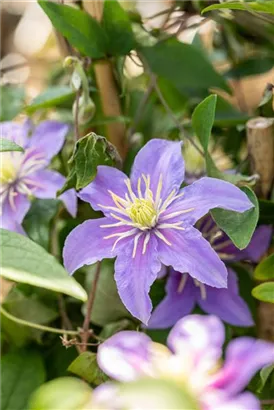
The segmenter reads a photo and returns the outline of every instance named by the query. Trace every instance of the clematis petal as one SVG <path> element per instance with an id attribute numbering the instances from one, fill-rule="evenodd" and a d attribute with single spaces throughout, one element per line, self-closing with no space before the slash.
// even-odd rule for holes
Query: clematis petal
<path id="1" fill-rule="evenodd" d="M 223 367 L 215 376 L 210 384 L 211 387 L 224 390 L 227 395 L 233 395 L 241 392 L 258 370 L 265 366 L 274 363 L 274 344 L 262 340 L 258 340 L 248 337 L 241 337 L 230 342 L 226 351 L 225 363 Z"/>
<path id="2" fill-rule="evenodd" d="M 27 147 L 29 143 L 28 134 L 31 128 L 31 123 L 27 120 L 22 124 L 10 121 L 0 123 L 0 133 L 1 137 L 12 141 L 24 148 L 26 148 Z"/>
<path id="3" fill-rule="evenodd" d="M 16 232 L 21 234 L 25 234 L 25 232 L 21 225 L 21 224 L 31 205 L 29 200 L 26 195 L 18 193 L 14 197 L 12 203 L 6 198 L 3 204 L 2 210 L 2 214 L 0 220 L 1 228 Z"/>
<path id="4" fill-rule="evenodd" d="M 149 295 L 149 291 L 152 284 L 157 279 L 157 273 L 161 270 L 161 265 L 158 259 L 157 250 L 157 241 L 152 234 L 144 251 L 146 233 L 139 238 L 136 247 L 136 237 L 132 239 L 119 249 L 119 253 L 115 265 L 115 279 L 117 284 L 118 292 L 122 301 L 131 314 L 139 319 L 145 324 L 149 321 L 152 308 L 152 304 Z M 136 248 L 136 252 L 134 258 L 134 245 Z"/>
<path id="5" fill-rule="evenodd" d="M 44 121 L 39 124 L 34 130 L 29 143 L 29 148 L 32 148 L 41 153 L 43 153 L 44 158 L 50 161 L 52 157 L 56 155 L 59 152 L 63 145 L 65 140 L 65 137 L 69 130 L 69 125 L 60 122 L 54 121 Z"/>
<path id="6" fill-rule="evenodd" d="M 127 227 L 105 228 L 100 226 L 111 224 L 115 221 L 108 218 L 98 218 L 100 219 L 88 220 L 78 226 L 70 233 L 66 239 L 63 251 L 64 266 L 70 274 L 84 265 L 90 265 L 105 258 L 112 258 L 116 256 L 118 245 L 113 251 L 112 249 L 117 237 L 105 238 L 111 235 L 114 235 L 120 232 L 125 232 L 129 229 Z"/>
<path id="7" fill-rule="evenodd" d="M 204 239 L 199 231 L 192 227 L 188 227 L 184 231 L 172 229 L 162 229 L 161 231 L 166 239 L 172 245 L 168 245 L 159 238 L 158 245 L 159 257 L 162 263 L 168 266 L 172 266 L 177 271 L 184 273 L 188 273 L 197 280 L 210 286 L 221 288 L 227 286 L 227 270 L 224 264 L 210 245 L 207 240 Z"/>
<path id="8" fill-rule="evenodd" d="M 224 326 L 220 320 L 215 316 L 189 315 L 178 321 L 169 334 L 167 343 L 171 350 L 177 355 L 183 355 L 187 352 L 194 357 L 195 366 L 201 366 L 209 369 L 215 366 L 222 353 L 222 348 L 225 338 L 225 331 Z"/>
<path id="9" fill-rule="evenodd" d="M 139 377 L 150 373 L 150 361 L 152 340 L 148 336 L 143 333 L 132 331 L 122 331 L 109 338 L 99 346 L 98 351 L 97 358 L 99 366 L 108 376 L 120 381 L 132 381 Z"/>
<path id="10" fill-rule="evenodd" d="M 111 196 L 109 191 L 110 191 L 124 199 L 127 190 L 125 182 L 128 178 L 124 173 L 115 168 L 107 166 L 98 166 L 97 170 L 97 174 L 94 180 L 86 187 L 81 190 L 78 194 L 81 200 L 88 202 L 92 206 L 94 210 L 101 210 L 107 217 L 112 211 L 105 208 L 106 207 L 112 207 L 116 206 Z"/>
<path id="11" fill-rule="evenodd" d="M 254 262 L 258 262 L 266 252 L 269 247 L 271 240 L 273 228 L 269 225 L 261 225 L 256 229 L 248 246 L 243 250 L 238 252 L 238 256 L 237 259 L 240 260 L 246 259 L 250 260 Z"/>
<path id="12" fill-rule="evenodd" d="M 148 323 L 148 328 L 152 329 L 163 328 L 167 328 L 173 326 L 178 320 L 187 315 L 192 311 L 198 298 L 198 289 L 194 285 L 192 280 L 187 274 L 183 275 L 178 272 L 172 271 L 167 281 L 166 290 L 166 295 L 165 297 L 154 310 Z M 186 281 L 182 290 L 180 290 L 180 285 L 185 279 Z"/>
<path id="13" fill-rule="evenodd" d="M 242 213 L 242 212 L 246 211 L 254 206 L 248 198 L 247 195 L 234 185 L 228 182 L 214 178 L 204 177 L 190 185 L 185 187 L 179 192 L 184 195 L 173 203 L 170 206 L 165 213 L 165 215 L 171 213 L 184 210 L 192 209 L 190 212 L 185 214 L 185 219 L 187 218 L 188 222 L 192 225 L 212 209 L 217 208 L 221 208 Z"/>
<path id="14" fill-rule="evenodd" d="M 57 191 L 62 188 L 65 182 L 66 178 L 62 175 L 55 171 L 49 170 L 40 170 L 28 178 L 28 184 L 33 191 L 35 197 L 44 199 L 47 198 L 56 198 Z M 63 194 L 59 197 L 64 203 L 69 213 L 74 217 L 76 216 L 77 208 L 77 198 L 76 193 L 74 189 L 70 189 Z"/>
<path id="15" fill-rule="evenodd" d="M 158 184 L 161 177 L 162 177 L 162 183 L 161 198 L 164 199 L 168 196 L 173 189 L 178 190 L 184 178 L 184 162 L 181 149 L 181 142 L 174 142 L 158 139 L 153 139 L 146 144 L 139 152 L 136 157 L 132 169 L 131 178 L 133 186 L 136 189 L 139 177 L 150 175 L 150 188 L 155 196 Z"/>
<path id="16" fill-rule="evenodd" d="M 231 270 L 233 269 L 228 269 L 228 285 L 227 289 L 219 289 L 213 288 L 209 286 L 206 287 L 206 299 L 199 298 L 199 303 L 200 307 L 208 314 L 213 314 L 217 316 L 224 321 L 232 325 L 239 326 L 253 326 L 254 324 L 252 317 L 247 304 L 241 297 L 239 294 L 236 274 Z"/>
<path id="17" fill-rule="evenodd" d="M 218 403 L 211 403 L 209 402 L 207 407 L 205 407 L 209 410 L 261 410 L 260 402 L 257 398 L 257 397 L 252 394 L 248 392 L 245 392 L 232 398 L 224 398 Z"/>

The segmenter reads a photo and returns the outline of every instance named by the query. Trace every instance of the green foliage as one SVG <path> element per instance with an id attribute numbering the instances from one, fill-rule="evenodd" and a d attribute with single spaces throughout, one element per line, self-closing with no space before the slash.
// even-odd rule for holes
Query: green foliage
<path id="1" fill-rule="evenodd" d="M 0 104 L 1 108 L 0 115 L 0 121 L 9 121 L 16 117 L 23 109 L 25 102 L 25 91 L 23 87 L 14 86 L 10 85 L 5 85 L 0 87 Z"/>
<path id="2" fill-rule="evenodd" d="M 102 27 L 103 27 L 107 37 L 107 53 L 110 55 L 126 55 L 133 49 L 135 45 L 135 41 L 129 17 L 126 12 L 117 0 L 105 0 L 103 8 Z"/>
<path id="3" fill-rule="evenodd" d="M 265 0 L 261 1 L 253 2 L 244 2 L 240 1 L 236 2 L 230 2 L 218 4 L 214 4 L 210 6 L 209 6 L 202 10 L 202 14 L 209 11 L 222 9 L 241 10 L 246 11 L 250 11 L 273 14 L 274 16 L 274 1 L 270 0 L 265 1 Z"/>
<path id="4" fill-rule="evenodd" d="M 44 0 L 40 0 L 39 4 L 50 19 L 54 27 L 65 37 L 69 40 L 70 44 L 77 48 L 81 53 L 95 59 L 99 59 L 105 56 L 106 52 L 106 45 L 107 41 L 105 33 L 99 23 L 85 12 L 65 5 L 58 4 Z"/>
<path id="5" fill-rule="evenodd" d="M 259 214 L 258 201 L 256 196 L 252 190 L 247 187 L 243 187 L 242 190 L 248 196 L 254 207 L 247 211 L 242 213 L 238 213 L 233 211 L 229 211 L 222 209 L 215 209 L 211 211 L 212 216 L 218 225 L 229 237 L 235 245 L 240 249 L 246 248 L 249 243 L 257 225 Z"/>
<path id="6" fill-rule="evenodd" d="M 97 361 L 96 354 L 92 352 L 84 352 L 77 357 L 70 365 L 68 368 L 69 372 L 73 373 L 89 383 L 94 385 L 98 385 L 105 381 L 107 377 L 103 373 L 98 366 Z"/>
<path id="7" fill-rule="evenodd" d="M 2 394 L 1 401 L 1 408 L 4 410 L 25 410 L 27 407 L 29 397 L 32 392 L 45 381 L 45 375 L 44 364 L 41 355 L 35 350 L 17 350 L 7 354 L 2 357 L 1 366 L 1 390 Z"/>
<path id="8" fill-rule="evenodd" d="M 54 87 L 50 87 L 34 98 L 32 102 L 25 109 L 27 114 L 30 115 L 34 113 L 39 110 L 43 109 L 54 108 L 65 104 L 69 105 L 72 103 L 75 96 L 75 92 L 68 86 L 56 86 Z"/>
<path id="9" fill-rule="evenodd" d="M 274 279 L 274 254 L 272 254 L 269 256 L 261 262 L 260 263 L 255 269 L 254 274 L 254 278 L 258 280 L 267 280 Z"/>
<path id="10" fill-rule="evenodd" d="M 70 188 L 74 187 L 78 190 L 88 185 L 95 177 L 97 173 L 97 166 L 102 165 L 114 166 L 120 163 L 120 158 L 116 148 L 103 137 L 99 136 L 94 133 L 91 133 L 77 141 L 73 154 L 69 161 L 71 168 L 65 184 L 58 194 L 59 195 Z"/>
<path id="11" fill-rule="evenodd" d="M 0 138 L 0 152 L 16 151 L 23 152 L 24 152 L 24 149 L 17 144 L 10 140 L 8 140 L 4 138 Z"/>
<path id="12" fill-rule="evenodd" d="M 13 232 L 1 229 L 2 258 L 1 261 L 1 275 L 10 280 L 17 282 L 24 283 L 67 294 L 81 300 L 85 301 L 87 297 L 86 293 L 76 280 L 68 275 L 68 274 L 52 255 L 48 254 L 43 248 L 28 238 Z"/>
<path id="13" fill-rule="evenodd" d="M 48 2 L 48 1 L 41 0 L 39 3 L 50 19 L 55 28 L 64 36 L 68 39 L 71 44 L 78 49 L 81 53 L 94 59 L 100 59 L 107 55 L 112 55 L 116 56 L 128 54 L 131 49 L 134 48 L 135 42 L 130 20 L 127 14 L 120 4 L 115 0 L 107 0 L 104 4 L 102 24 L 99 23 L 86 12 L 66 6 Z"/>
<path id="14" fill-rule="evenodd" d="M 229 89 L 223 77 L 216 72 L 210 63 L 198 49 L 192 45 L 182 43 L 173 39 L 157 43 L 157 44 L 152 47 L 144 47 L 140 49 L 142 55 L 149 66 L 152 72 L 164 78 L 172 83 L 180 92 L 184 93 L 189 89 L 207 89 L 211 87 L 217 87 L 228 91 Z"/>
<path id="15" fill-rule="evenodd" d="M 60 205 L 60 201 L 53 199 L 37 199 L 32 202 L 31 207 L 23 221 L 23 226 L 26 231 L 31 239 L 43 247 L 48 250 L 49 249 L 50 231 L 50 223 L 56 214 Z"/>
<path id="16" fill-rule="evenodd" d="M 216 105 L 217 99 L 217 95 L 210 95 L 197 106 L 194 111 L 192 117 L 192 124 L 197 137 L 198 137 L 203 147 L 205 152 L 207 151 L 212 128 L 214 123 Z"/>
<path id="17" fill-rule="evenodd" d="M 252 58 L 246 59 L 237 64 L 232 68 L 228 70 L 225 74 L 226 77 L 239 79 L 239 78 L 262 74 L 269 71 L 273 68 L 274 64 L 274 59 L 270 57 L 268 57 L 262 58 L 258 56 L 257 58 Z"/>
<path id="18" fill-rule="evenodd" d="M 265 282 L 255 287 L 252 291 L 252 295 L 257 299 L 265 302 L 274 303 L 274 282 Z"/>
<path id="19" fill-rule="evenodd" d="M 259 199 L 259 206 L 260 212 L 259 223 L 262 224 L 274 224 L 274 202 L 272 201 Z"/>
<path id="20" fill-rule="evenodd" d="M 91 322 L 95 324 L 100 326 L 104 326 L 109 323 L 131 316 L 122 303 L 118 294 L 116 284 L 114 280 L 113 274 L 114 268 L 112 262 L 108 260 L 104 260 L 101 265 L 100 275 L 96 290 L 96 294 L 91 316 Z M 90 270 L 88 279 L 91 287 L 93 282 L 96 268 L 94 264 L 93 266 L 88 269 Z M 83 314 L 86 310 L 85 304 L 83 307 Z M 111 305 L 111 309 L 109 308 Z"/>
<path id="21" fill-rule="evenodd" d="M 78 410 L 84 410 L 90 401 L 91 399 L 92 389 L 84 382 L 76 378 L 68 377 L 62 377 L 64 378 L 59 378 L 46 383 L 34 392 L 29 401 L 29 410 L 51 410 L 55 409 Z"/>

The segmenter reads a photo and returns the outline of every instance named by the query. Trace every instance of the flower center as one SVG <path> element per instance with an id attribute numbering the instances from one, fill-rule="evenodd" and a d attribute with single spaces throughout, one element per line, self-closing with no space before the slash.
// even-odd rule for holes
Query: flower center
<path id="1" fill-rule="evenodd" d="M 155 208 L 152 200 L 148 199 L 142 199 L 136 198 L 132 204 L 127 210 L 127 212 L 132 221 L 137 224 L 145 228 L 151 228 L 155 226 L 157 221 L 157 212 Z"/>
<path id="2" fill-rule="evenodd" d="M 6 152 L 2 153 L 1 152 L 0 161 L 1 159 L 0 176 L 0 182 L 3 184 L 8 184 L 13 182 L 16 178 L 17 170 L 13 161 L 12 160 L 10 153 Z"/>

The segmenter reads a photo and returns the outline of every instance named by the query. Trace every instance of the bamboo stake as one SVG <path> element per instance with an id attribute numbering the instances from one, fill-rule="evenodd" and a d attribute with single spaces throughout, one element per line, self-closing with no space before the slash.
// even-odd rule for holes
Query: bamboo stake
<path id="1" fill-rule="evenodd" d="M 102 105 L 103 112 L 105 116 L 117 117 L 122 115 L 122 114 L 119 96 L 112 69 L 111 62 L 108 60 L 102 60 L 95 63 L 94 68 L 96 79 Z M 127 143 L 125 138 L 126 134 L 125 124 L 112 122 L 106 126 L 109 141 L 117 147 L 118 151 L 123 159 L 125 158 L 127 151 Z M 84 0 L 84 6 L 86 11 L 99 21 L 101 20 L 103 12 L 103 0 Z"/>
<path id="2" fill-rule="evenodd" d="M 247 122 L 247 134 L 248 148 L 250 157 L 252 172 L 259 174 L 260 178 L 257 189 L 257 195 L 267 198 L 272 186 L 274 174 L 274 119 L 272 118 L 257 117 L 252 119 Z"/>

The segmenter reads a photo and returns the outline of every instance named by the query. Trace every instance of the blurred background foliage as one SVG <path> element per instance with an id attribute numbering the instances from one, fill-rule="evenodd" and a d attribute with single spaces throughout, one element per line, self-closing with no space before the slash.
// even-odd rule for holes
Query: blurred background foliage
<path id="1" fill-rule="evenodd" d="M 249 147 L 246 124 L 253 117 L 273 118 L 274 48 L 274 22 L 273 1 L 242 2 L 244 9 L 231 10 L 228 2 L 190 0 L 186 1 L 126 1 L 119 3 L 115 0 L 102 2 L 79 0 L 63 2 L 22 2 L 4 1 L 1 11 L 1 121 L 22 120 L 28 115 L 36 123 L 44 119 L 55 119 L 71 123 L 72 127 L 64 149 L 53 161 L 52 166 L 68 177 L 68 186 L 75 186 L 74 172 L 68 163 L 76 140 L 92 132 L 106 137 L 119 150 L 114 152 L 108 142 L 98 139 L 103 160 L 121 167 L 121 157 L 125 172 L 129 173 L 134 158 L 139 149 L 151 138 L 183 139 L 187 174 L 193 177 L 234 169 L 239 174 L 235 184 L 252 186 L 258 194 L 260 211 L 259 224 L 274 224 L 273 160 L 264 164 L 268 170 L 268 187 L 263 193 L 260 184 L 260 168 L 254 166 L 254 149 Z M 45 381 L 74 374 L 95 386 L 105 378 L 98 369 L 94 357 L 98 343 L 121 329 L 139 329 L 139 324 L 125 309 L 118 296 L 113 276 L 113 261 L 103 261 L 91 318 L 92 333 L 88 352 L 84 352 L 78 338 L 79 332 L 72 330 L 81 327 L 86 308 L 70 282 L 65 296 L 50 284 L 46 287 L 39 282 L 20 281 L 10 282 L 3 278 L 1 294 L 3 308 L 1 334 L 2 352 L 3 410 L 27 409 L 30 394 Z M 70 218 L 57 198 L 56 200 L 35 200 L 24 221 L 24 227 L 30 238 L 62 262 L 61 252 L 66 235 L 83 220 L 101 216 L 84 203 L 80 203 L 77 219 Z M 255 270 L 250 262 L 233 267 L 239 274 L 241 292 L 258 322 L 257 328 L 245 330 L 227 325 L 227 342 L 236 335 L 251 334 L 274 340 L 273 305 L 258 304 L 250 294 L 256 279 L 260 281 L 273 280 L 273 257 L 266 267 Z M 212 92 L 218 96 L 208 150 L 212 162 L 211 167 L 189 142 L 190 137 L 202 149 L 191 117 L 198 104 Z M 84 383 L 73 391 L 73 384 L 79 382 L 61 378 L 58 387 L 61 398 L 71 390 L 70 409 L 84 408 L 90 392 Z M 267 403 L 273 392 L 273 378 L 270 372 L 253 380 L 250 387 Z M 88 292 L 95 279 L 97 269 L 93 266 L 82 269 L 75 274 L 76 281 Z M 165 279 L 160 279 L 152 286 L 151 295 L 155 306 L 163 299 Z M 165 342 L 169 330 L 150 330 L 149 335 L 156 341 Z M 74 166 L 87 145 L 88 140 L 78 142 L 78 157 L 74 156 Z M 209 10 L 201 14 L 204 8 L 221 4 L 222 8 Z M 77 176 L 78 189 L 87 183 Z M 60 329 L 60 333 L 47 331 L 46 327 Z M 94 168 L 94 157 L 87 158 Z"/>

